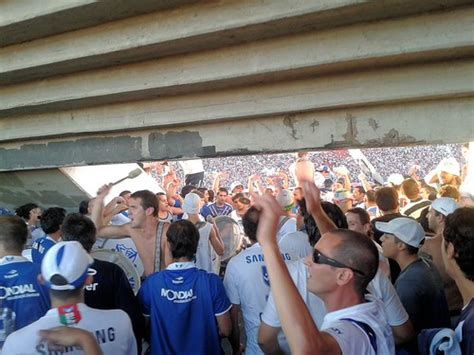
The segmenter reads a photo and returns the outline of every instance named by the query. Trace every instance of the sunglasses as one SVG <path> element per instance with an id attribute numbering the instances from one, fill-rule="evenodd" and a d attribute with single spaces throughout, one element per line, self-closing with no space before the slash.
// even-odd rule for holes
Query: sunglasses
<path id="1" fill-rule="evenodd" d="M 313 262 L 319 264 L 323 264 L 331 266 L 338 268 L 347 268 L 358 274 L 365 277 L 365 274 L 361 271 L 348 266 L 338 261 L 324 255 L 316 249 L 314 249 L 313 256 Z"/>

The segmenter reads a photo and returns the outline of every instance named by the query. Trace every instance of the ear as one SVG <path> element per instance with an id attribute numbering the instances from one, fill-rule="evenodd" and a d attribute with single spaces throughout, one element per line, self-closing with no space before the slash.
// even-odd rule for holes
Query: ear
<path id="1" fill-rule="evenodd" d="M 448 259 L 454 259 L 456 254 L 454 248 L 453 244 L 450 242 L 448 242 L 446 250 L 446 255 Z"/>
<path id="2" fill-rule="evenodd" d="M 154 207 L 148 207 L 145 211 L 146 215 L 151 216 L 152 216 L 155 210 Z"/>
<path id="3" fill-rule="evenodd" d="M 363 225 L 363 226 L 364 231 L 367 235 L 371 229 L 371 224 L 369 223 L 367 223 Z"/>
<path id="4" fill-rule="evenodd" d="M 43 274 L 38 274 L 37 279 L 40 284 L 43 285 L 46 283 L 42 275 Z"/>
<path id="5" fill-rule="evenodd" d="M 347 284 L 354 278 L 353 271 L 349 269 L 343 268 L 345 269 L 339 269 L 338 272 L 336 281 L 339 286 L 342 286 Z"/>
<path id="6" fill-rule="evenodd" d="M 93 283 L 93 277 L 92 275 L 88 275 L 86 279 L 84 284 L 87 285 L 89 285 Z"/>

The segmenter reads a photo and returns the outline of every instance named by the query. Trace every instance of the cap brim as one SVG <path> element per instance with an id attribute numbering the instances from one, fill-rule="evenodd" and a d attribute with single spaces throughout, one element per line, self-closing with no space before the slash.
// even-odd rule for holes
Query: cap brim
<path id="1" fill-rule="evenodd" d="M 390 227 L 388 222 L 376 222 L 375 225 L 376 229 L 382 232 L 386 233 L 390 233 L 392 234 L 393 232 Z"/>

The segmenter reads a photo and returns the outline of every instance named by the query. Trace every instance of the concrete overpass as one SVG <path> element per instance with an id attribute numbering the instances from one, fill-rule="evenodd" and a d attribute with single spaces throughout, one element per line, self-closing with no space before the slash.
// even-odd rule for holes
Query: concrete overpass
<path id="1" fill-rule="evenodd" d="M 119 0 L 43 0 L 5 0 L 0 3 L 0 172 L 0 187 L 14 186 L 14 177 L 29 173 L 36 182 L 44 169 L 67 166 L 254 153 L 349 147 L 375 147 L 413 144 L 474 141 L 474 108 L 474 5 L 469 0 L 329 0 L 273 1 Z"/>

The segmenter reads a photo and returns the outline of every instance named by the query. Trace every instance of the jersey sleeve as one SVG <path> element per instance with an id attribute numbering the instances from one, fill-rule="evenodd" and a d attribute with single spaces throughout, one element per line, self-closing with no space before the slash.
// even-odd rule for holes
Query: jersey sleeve
<path id="1" fill-rule="evenodd" d="M 213 293 L 212 296 L 214 308 L 214 315 L 219 316 L 227 312 L 231 308 L 231 304 L 226 294 L 224 286 L 222 282 L 217 275 L 213 274 L 209 274 L 210 278 L 211 285 L 211 289 Z"/>
<path id="2" fill-rule="evenodd" d="M 227 267 L 226 272 L 224 278 L 224 284 L 225 290 L 229 299 L 232 304 L 240 305 L 241 302 L 239 292 L 238 286 L 238 282 L 235 271 L 235 264 L 231 261 Z"/>
<path id="3" fill-rule="evenodd" d="M 261 320 L 266 324 L 272 327 L 278 328 L 282 326 L 281 325 L 278 313 L 276 309 L 276 308 L 273 297 L 272 292 L 270 291 L 266 305 L 262 314 L 261 315 Z"/>
<path id="4" fill-rule="evenodd" d="M 339 320 L 330 324 L 330 327 L 326 328 L 322 331 L 328 334 L 335 339 L 338 344 L 342 354 L 375 354 L 367 336 L 362 330 L 348 321 Z"/>

